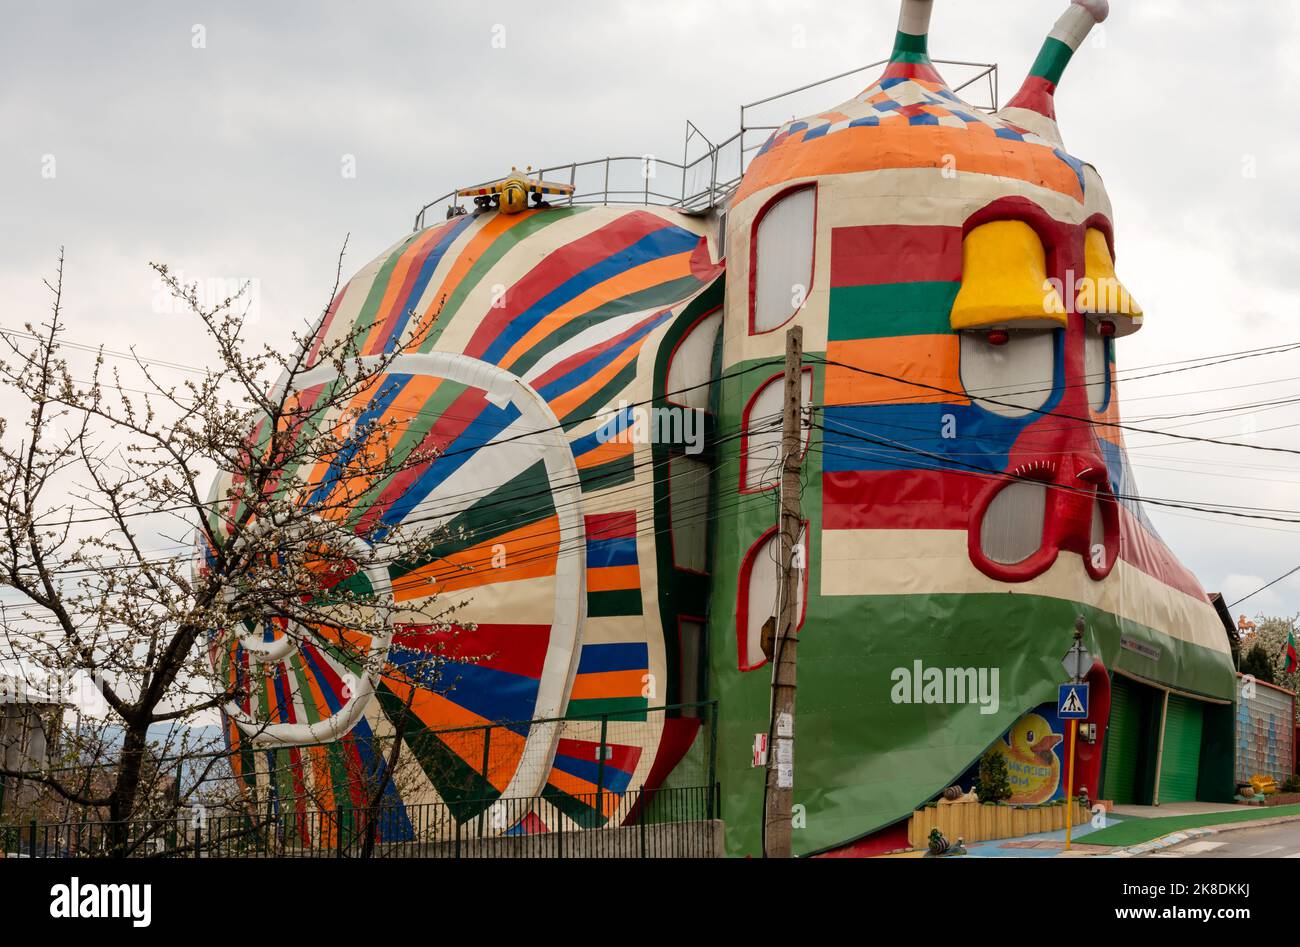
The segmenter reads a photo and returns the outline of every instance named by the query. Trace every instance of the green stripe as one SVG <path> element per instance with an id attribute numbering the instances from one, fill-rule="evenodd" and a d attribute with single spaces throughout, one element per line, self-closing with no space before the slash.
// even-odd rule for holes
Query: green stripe
<path id="1" fill-rule="evenodd" d="M 584 207 L 550 209 L 544 212 L 532 214 L 525 220 L 511 227 L 495 239 L 477 260 L 443 304 L 426 338 L 419 348 L 419 352 L 429 352 L 434 348 L 438 340 L 471 292 L 504 255 L 537 232 L 550 225 L 570 218 L 589 209 Z M 433 306 L 437 309 L 438 304 L 435 300 Z"/>
<path id="2" fill-rule="evenodd" d="M 613 396 L 629 386 L 635 379 L 637 372 L 637 357 L 633 357 L 610 381 L 605 384 L 586 400 L 565 415 L 561 420 L 562 428 L 567 431 L 596 415 L 603 407 L 612 401 Z"/>
<path id="3" fill-rule="evenodd" d="M 627 720 L 642 721 L 646 720 L 647 699 L 640 697 L 624 698 L 601 698 L 570 700 L 566 713 L 566 719 L 593 719 L 609 713 L 614 722 Z"/>
<path id="4" fill-rule="evenodd" d="M 642 614 L 642 593 L 639 589 L 598 591 L 589 592 L 587 596 L 588 608 L 588 617 L 636 616 Z"/>
<path id="5" fill-rule="evenodd" d="M 450 407 L 455 400 L 468 390 L 468 386 L 444 379 L 429 398 L 410 418 L 407 426 L 385 463 L 395 468 L 394 473 L 371 486 L 358 500 L 352 501 L 347 521 L 352 526 L 369 513 L 382 492 L 390 485 L 395 477 L 408 473 L 414 468 L 407 463 L 412 452 L 424 439 L 434 425 Z M 401 424 L 401 418 L 393 418 L 396 423 Z"/>
<path id="6" fill-rule="evenodd" d="M 1043 78 L 1054 84 L 1058 83 L 1074 52 L 1067 44 L 1053 37 L 1047 37 L 1030 71 L 1031 76 Z"/>
<path id="7" fill-rule="evenodd" d="M 928 36 L 909 34 L 900 30 L 896 34 L 895 46 L 890 61 L 916 63 L 929 62 L 928 51 Z"/>
<path id="8" fill-rule="evenodd" d="M 474 768 L 444 743 L 440 734 L 428 728 L 413 716 L 407 719 L 405 740 L 412 753 L 456 820 L 463 823 L 479 815 L 489 803 L 499 797 L 500 793 Z M 406 703 L 382 682 L 376 692 L 380 705 L 394 726 L 402 713 Z M 466 731 L 452 737 L 479 739 L 481 735 Z"/>
<path id="9" fill-rule="evenodd" d="M 361 308 L 350 329 L 351 337 L 358 345 L 364 340 L 367 333 L 374 324 L 377 314 L 395 270 L 397 263 L 414 242 L 428 234 L 427 230 L 414 234 L 401 244 L 389 257 L 377 272 Z"/>
<path id="10" fill-rule="evenodd" d="M 658 307 L 664 307 L 678 302 L 699 288 L 700 282 L 693 276 L 688 276 L 649 287 L 605 303 L 579 318 L 573 319 L 549 333 L 535 346 L 523 354 L 509 366 L 513 373 L 522 376 L 547 354 L 581 332 L 606 320 L 625 314 Z"/>
<path id="11" fill-rule="evenodd" d="M 950 317 L 953 303 L 961 285 L 956 282 L 919 282 L 894 284 L 831 288 L 828 339 L 834 341 L 883 338 L 908 335 L 946 334 L 951 332 Z"/>
<path id="12" fill-rule="evenodd" d="M 608 819 L 588 805 L 548 783 L 541 793 L 542 797 L 552 804 L 559 811 L 585 829 L 600 828 Z M 594 802 L 595 792 L 589 795 Z"/>
<path id="13" fill-rule="evenodd" d="M 544 462 L 538 461 L 514 478 L 502 485 L 450 520 L 438 533 L 444 538 L 423 549 L 418 561 L 405 560 L 390 567 L 390 576 L 395 580 L 424 565 L 483 542 L 489 538 L 536 523 L 555 514 L 555 506 Z"/>
<path id="14" fill-rule="evenodd" d="M 584 494 L 632 482 L 635 478 L 634 454 L 628 455 L 613 461 L 579 471 L 581 490 Z"/>

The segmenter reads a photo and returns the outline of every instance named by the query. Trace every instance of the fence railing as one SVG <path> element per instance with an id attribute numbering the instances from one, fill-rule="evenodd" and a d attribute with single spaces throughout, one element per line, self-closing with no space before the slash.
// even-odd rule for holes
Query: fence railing
<path id="1" fill-rule="evenodd" d="M 751 115 L 757 109 L 885 65 L 888 60 L 881 60 L 741 105 L 739 131 L 715 145 L 692 123 L 688 121 L 681 163 L 653 154 L 634 156 L 614 156 L 542 167 L 530 173 L 545 180 L 573 185 L 574 194 L 551 202 L 560 206 L 619 203 L 675 207 L 691 213 L 702 213 L 725 203 L 738 186 L 751 159 L 778 125 L 766 124 Z M 987 103 L 974 103 L 974 107 L 987 111 L 997 111 L 999 97 L 997 64 L 935 59 L 935 64 L 974 71 L 953 86 L 955 94 L 984 83 L 988 94 Z M 449 217 L 463 211 L 456 191 L 485 186 L 499 180 L 495 178 L 457 188 L 424 204 L 415 215 L 413 231 L 424 229 L 429 209 L 446 204 Z M 691 143 L 697 139 L 703 142 L 704 152 L 693 159 L 689 155 Z"/>
<path id="2" fill-rule="evenodd" d="M 718 832 L 719 788 L 715 785 L 636 790 L 613 796 L 574 797 L 579 804 L 602 808 L 611 817 L 604 828 L 550 827 L 532 819 L 536 798 L 483 800 L 483 817 L 466 821 L 457 819 L 448 805 L 439 803 L 292 812 L 269 820 L 249 813 L 209 816 L 183 810 L 172 819 L 144 819 L 125 822 L 36 823 L 0 828 L 0 848 L 7 857 L 68 858 L 124 857 L 145 858 L 369 857 L 392 858 L 704 858 L 721 856 Z"/>
<path id="3" fill-rule="evenodd" d="M 707 856 L 705 829 L 686 825 L 719 819 L 716 773 L 718 704 L 713 700 L 657 706 L 589 709 L 571 703 L 568 717 L 488 723 L 405 734 L 403 754 L 391 755 L 393 735 L 365 737 L 368 758 L 397 762 L 396 768 L 341 765 L 322 785 L 310 785 L 316 771 L 303 761 L 310 747 L 254 752 L 238 767 L 185 788 L 167 808 L 175 817 L 110 822 L 97 810 L 80 810 L 59 821 L 41 823 L 9 812 L 0 828 L 0 851 L 37 857 L 168 856 L 184 853 L 230 856 L 278 854 L 312 857 L 369 853 L 393 857 L 518 857 L 564 845 L 593 857 L 601 854 Z M 672 788 L 636 789 L 628 784 L 647 732 L 662 733 L 667 726 L 689 729 L 677 735 L 689 748 L 673 769 Z M 520 755 L 520 736 L 539 731 L 557 745 L 555 758 Z M 439 802 L 402 803 L 412 775 L 416 782 L 437 787 Z M 422 759 L 450 760 L 451 771 L 425 769 Z M 552 766 L 583 774 L 558 780 Z M 524 785 L 532 795 L 509 796 L 511 785 Z"/>

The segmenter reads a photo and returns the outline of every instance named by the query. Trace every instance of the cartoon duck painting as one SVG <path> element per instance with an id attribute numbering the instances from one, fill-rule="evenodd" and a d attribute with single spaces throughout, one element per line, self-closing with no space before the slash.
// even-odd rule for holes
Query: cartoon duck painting
<path id="1" fill-rule="evenodd" d="M 1012 794 L 1007 801 L 1013 804 L 1035 804 L 1050 800 L 1059 788 L 1061 764 L 1055 749 L 1062 741 L 1062 736 L 1054 732 L 1046 719 L 1039 714 L 1030 713 L 1020 719 L 996 746 L 1006 759 Z"/>

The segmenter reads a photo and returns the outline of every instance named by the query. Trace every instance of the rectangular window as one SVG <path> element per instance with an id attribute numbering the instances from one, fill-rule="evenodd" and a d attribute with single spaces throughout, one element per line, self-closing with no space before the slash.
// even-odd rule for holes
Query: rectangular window
<path id="1" fill-rule="evenodd" d="M 674 563 L 677 568 L 697 572 L 707 572 L 707 531 L 709 519 L 709 488 L 710 466 L 704 462 L 687 456 L 676 456 L 671 459 L 669 472 L 670 484 L 670 521 Z"/>

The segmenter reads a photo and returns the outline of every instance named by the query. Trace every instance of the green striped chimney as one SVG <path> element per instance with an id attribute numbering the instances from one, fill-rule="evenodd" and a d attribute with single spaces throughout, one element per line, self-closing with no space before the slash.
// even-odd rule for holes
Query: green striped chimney
<path id="1" fill-rule="evenodd" d="M 928 36 L 934 0 L 903 0 L 900 13 L 894 49 L 882 79 L 904 78 L 943 82 L 929 59 Z"/>
<path id="2" fill-rule="evenodd" d="M 1029 130 L 1059 145 L 1061 138 L 1055 115 L 1054 94 L 1062 76 L 1073 56 L 1094 26 L 1103 22 L 1109 14 L 1109 0 L 1072 0 L 1070 6 L 1060 18 L 1045 41 L 1021 88 L 999 115 L 1006 120 Z"/>

